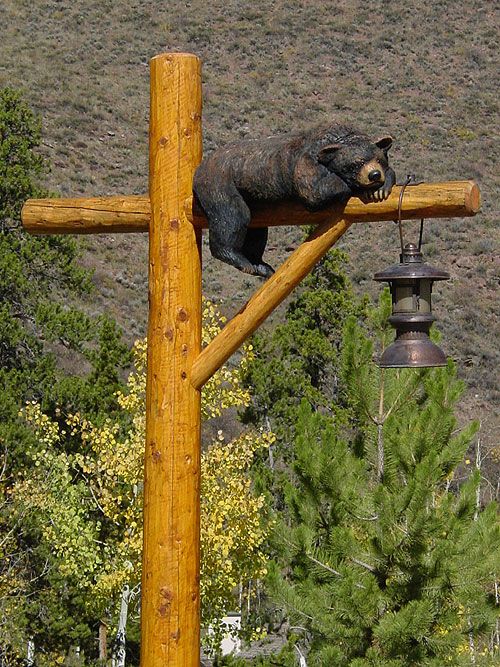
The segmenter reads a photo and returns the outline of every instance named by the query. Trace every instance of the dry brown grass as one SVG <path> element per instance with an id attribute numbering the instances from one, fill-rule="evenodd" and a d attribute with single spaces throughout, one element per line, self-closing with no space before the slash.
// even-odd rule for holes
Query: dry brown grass
<path id="1" fill-rule="evenodd" d="M 458 361 L 470 388 L 464 411 L 477 413 L 493 433 L 498 405 L 499 330 L 498 283 L 498 229 L 497 20 L 494 2 L 483 0 L 473 3 L 457 0 L 382 3 L 371 0 L 302 1 L 174 0 L 165 3 L 137 0 L 1 0 L 0 84 L 21 87 L 44 119 L 45 152 L 54 166 L 46 183 L 63 196 L 85 194 L 140 193 L 147 189 L 148 58 L 164 50 L 196 52 L 204 61 L 204 133 L 206 150 L 240 136 L 269 134 L 331 118 L 348 121 L 375 135 L 389 131 L 395 138 L 392 160 L 401 178 L 412 171 L 425 180 L 477 178 L 483 195 L 483 213 L 471 220 L 432 222 L 426 227 L 430 258 L 451 270 L 453 282 L 440 289 L 436 302 L 445 347 Z M 85 263 L 96 268 L 97 297 L 89 307 L 110 312 L 125 326 L 131 338 L 144 332 L 146 317 L 146 238 L 135 236 L 86 240 Z M 352 273 L 362 290 L 377 291 L 369 278 L 373 271 L 397 258 L 398 240 L 392 225 L 356 226 L 344 243 L 351 255 Z M 255 283 L 206 257 L 205 292 L 223 302 L 223 308 L 230 313 L 251 291 Z M 271 230 L 269 261 L 276 265 L 284 255 L 284 247 L 297 241 L 297 230 Z"/>

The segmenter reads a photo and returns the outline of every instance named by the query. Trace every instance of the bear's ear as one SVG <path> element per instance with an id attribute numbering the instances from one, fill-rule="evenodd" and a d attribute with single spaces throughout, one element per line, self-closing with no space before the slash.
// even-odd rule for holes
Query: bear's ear
<path id="1" fill-rule="evenodd" d="M 332 144 L 322 147 L 318 154 L 318 161 L 322 164 L 328 164 L 332 159 L 334 155 L 342 146 L 341 144 Z"/>
<path id="2" fill-rule="evenodd" d="M 391 147 L 393 142 L 393 140 L 391 136 L 385 136 L 378 139 L 374 142 L 376 146 L 383 150 L 387 152 Z"/>

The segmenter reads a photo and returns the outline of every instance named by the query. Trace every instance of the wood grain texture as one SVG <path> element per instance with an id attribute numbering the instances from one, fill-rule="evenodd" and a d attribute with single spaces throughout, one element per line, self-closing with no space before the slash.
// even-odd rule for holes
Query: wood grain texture
<path id="1" fill-rule="evenodd" d="M 147 396 L 144 498 L 144 534 L 141 621 L 141 667 L 197 667 L 200 659 L 199 597 L 200 443 L 200 392 L 190 384 L 191 365 L 201 349 L 201 261 L 200 234 L 186 218 L 183 203 L 192 191 L 193 174 L 201 159 L 201 62 L 192 54 L 164 54 L 151 59 L 150 185 L 151 217 L 149 243 L 149 302 Z"/>
<path id="2" fill-rule="evenodd" d="M 148 232 L 150 216 L 150 203 L 148 195 L 101 198 L 27 200 L 22 211 L 22 221 L 26 230 L 33 234 L 71 233 L 76 234 L 128 232 Z M 466 180 L 437 183 L 425 183 L 407 187 L 404 197 L 402 215 L 403 219 L 465 217 L 474 216 L 480 210 L 480 193 L 476 182 Z M 286 201 L 277 203 L 256 206 L 252 208 L 252 227 L 315 224 L 320 224 L 338 214 L 339 209 L 331 208 L 312 213 L 296 202 Z M 367 222 L 393 220 L 397 215 L 400 186 L 395 186 L 389 198 L 385 202 L 364 204 L 358 198 L 351 198 L 342 211 L 342 217 L 353 222 Z M 188 218 L 198 227 L 207 228 L 207 220 L 189 193 L 185 201 L 185 211 Z"/>
<path id="3" fill-rule="evenodd" d="M 191 377 L 191 381 L 195 387 L 200 388 L 213 374 L 263 322 L 267 317 L 304 277 L 351 225 L 351 221 L 337 218 L 322 224 L 300 245 L 250 299 L 247 303 L 203 350 L 193 365 Z"/>
<path id="4" fill-rule="evenodd" d="M 35 199 L 27 200 L 22 209 L 21 217 L 24 228 L 32 234 L 78 234 L 143 232 L 148 231 L 151 214 L 149 195 L 129 196 L 101 197 L 73 199 Z"/>

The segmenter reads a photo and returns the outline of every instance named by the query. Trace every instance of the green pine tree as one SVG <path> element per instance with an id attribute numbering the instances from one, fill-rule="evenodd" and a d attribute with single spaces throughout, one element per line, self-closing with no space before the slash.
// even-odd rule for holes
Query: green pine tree
<path id="1" fill-rule="evenodd" d="M 342 326 L 350 315 L 361 315 L 366 307 L 366 299 L 359 300 L 355 296 L 345 270 L 347 255 L 336 249 L 329 252 L 314 268 L 301 284 L 297 295 L 289 304 L 283 322 L 278 324 L 270 335 L 265 331 L 254 336 L 255 359 L 249 368 L 246 380 L 252 391 L 252 403 L 243 416 L 243 420 L 257 423 L 267 420 L 273 431 L 284 438 L 293 430 L 296 411 L 303 397 L 316 407 L 330 410 L 334 401 L 339 402 L 338 387 L 338 355 Z"/>
<path id="2" fill-rule="evenodd" d="M 307 666 L 387 667 L 497 664 L 498 654 L 488 650 L 497 609 L 494 602 L 493 581 L 500 564 L 500 534 L 495 505 L 478 506 L 476 492 L 481 477 L 476 470 L 461 484 L 457 473 L 476 429 L 475 423 L 459 431 L 453 411 L 463 388 L 451 363 L 444 370 L 380 370 L 373 362 L 373 337 L 385 344 L 392 335 L 384 324 L 390 305 L 387 293 L 371 317 L 372 329 L 368 335 L 353 316 L 344 325 L 339 363 L 340 407 L 330 415 L 302 399 L 293 438 L 293 456 L 276 544 L 281 557 L 270 578 L 272 590 L 294 627 L 302 632 L 301 646 L 308 651 Z"/>
<path id="3" fill-rule="evenodd" d="M 320 411 L 329 414 L 334 412 L 342 419 L 344 412 L 337 410 L 344 400 L 340 390 L 339 350 L 342 328 L 347 318 L 352 315 L 363 317 L 367 306 L 367 298 L 359 299 L 355 295 L 345 269 L 347 255 L 335 249 L 328 252 L 304 280 L 287 308 L 284 319 L 270 332 L 264 329 L 253 337 L 255 357 L 249 367 L 245 380 L 252 393 L 252 402 L 241 416 L 243 421 L 252 423 L 273 431 L 277 437 L 276 443 L 266 453 L 266 458 L 257 462 L 254 469 L 255 482 L 260 492 L 267 491 L 271 505 L 279 511 L 283 504 L 283 488 L 286 483 L 292 453 L 290 444 L 293 438 L 298 410 L 303 399 Z"/>
<path id="4" fill-rule="evenodd" d="M 114 403 L 113 393 L 119 386 L 119 370 L 128 360 L 128 351 L 115 324 L 107 318 L 91 318 L 79 309 L 68 305 L 70 301 L 89 293 L 92 288 L 91 274 L 77 265 L 78 248 L 74 239 L 66 236 L 30 236 L 20 228 L 20 212 L 26 198 L 47 196 L 47 192 L 40 188 L 39 183 L 47 166 L 38 151 L 41 139 L 41 123 L 17 91 L 5 88 L 0 90 L 0 383 L 3 390 L 0 395 L 0 443 L 9 443 L 10 465 L 14 464 L 22 450 L 24 438 L 28 436 L 17 416 L 23 401 L 34 399 L 42 403 L 44 410 L 49 411 L 58 403 L 62 407 L 67 405 L 96 414 L 103 408 L 108 410 Z M 72 380 L 58 367 L 57 356 L 62 350 L 79 366 L 85 357 L 92 367 L 90 374 L 73 374 Z"/>
<path id="5" fill-rule="evenodd" d="M 34 639 L 41 655 L 58 641 L 67 643 L 74 636 L 81 644 L 91 635 L 90 623 L 99 620 L 87 618 L 77 594 L 51 567 L 51 554 L 40 548 L 39 532 L 43 529 L 33 516 L 25 516 L 21 522 L 11 514 L 10 488 L 17 474 L 30 475 L 25 452 L 35 445 L 32 432 L 18 414 L 26 400 L 37 400 L 47 413 L 57 417 L 56 405 L 64 411 L 79 411 L 99 422 L 99 415 L 112 412 L 117 406 L 114 393 L 121 386 L 120 371 L 128 363 L 129 353 L 116 324 L 107 317 L 91 318 L 80 309 L 69 305 L 89 293 L 92 287 L 91 275 L 77 264 L 78 247 L 74 239 L 66 236 L 29 236 L 20 227 L 20 211 L 26 199 L 49 196 L 39 185 L 47 166 L 39 152 L 41 137 L 41 123 L 17 90 L 0 88 L 0 466 L 0 658 L 4 663 L 15 656 L 19 646 L 24 652 L 28 636 Z M 62 354 L 76 371 L 69 375 L 57 360 Z M 63 447 L 70 449 L 76 445 L 69 437 Z"/>

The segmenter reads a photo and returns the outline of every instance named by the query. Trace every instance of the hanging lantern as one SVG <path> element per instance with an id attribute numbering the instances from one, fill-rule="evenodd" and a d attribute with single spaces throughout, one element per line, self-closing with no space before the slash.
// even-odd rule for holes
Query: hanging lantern
<path id="1" fill-rule="evenodd" d="M 431 297 L 433 281 L 450 279 L 448 273 L 425 263 L 419 248 L 414 244 L 410 243 L 405 245 L 400 257 L 400 263 L 375 274 L 374 280 L 389 282 L 392 299 L 392 314 L 388 320 L 396 330 L 396 340 L 383 352 L 378 365 L 383 368 L 404 367 L 426 367 L 447 365 L 444 352 L 429 339 L 429 329 L 436 318 L 432 313 Z"/>
<path id="2" fill-rule="evenodd" d="M 434 281 L 447 280 L 450 276 L 447 272 L 424 263 L 421 250 L 423 227 L 422 219 L 418 246 L 412 243 L 404 245 L 401 218 L 401 210 L 404 191 L 407 185 L 414 184 L 414 177 L 409 175 L 400 192 L 398 218 L 401 246 L 400 263 L 375 274 L 374 279 L 378 281 L 385 281 L 389 282 L 392 299 L 392 314 L 388 320 L 396 330 L 396 340 L 381 355 L 379 362 L 380 368 L 413 368 L 442 366 L 446 365 L 446 357 L 443 351 L 429 339 L 429 330 L 436 317 L 432 314 L 431 295 Z"/>

